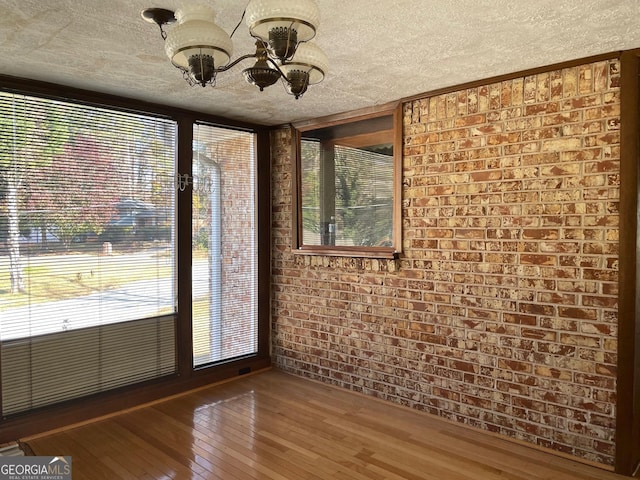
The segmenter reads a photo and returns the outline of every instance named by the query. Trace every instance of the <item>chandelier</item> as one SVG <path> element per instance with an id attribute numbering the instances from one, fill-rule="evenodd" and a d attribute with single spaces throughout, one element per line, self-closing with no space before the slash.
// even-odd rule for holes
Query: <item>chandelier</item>
<path id="1" fill-rule="evenodd" d="M 190 85 L 215 86 L 217 75 L 250 58 L 256 59 L 254 65 L 243 70 L 243 75 L 248 82 L 258 87 L 261 91 L 281 80 L 287 92 L 297 99 L 304 94 L 309 85 L 317 84 L 323 80 L 328 68 L 328 59 L 319 47 L 310 41 L 314 38 L 319 24 L 319 10 L 314 0 L 250 0 L 238 24 L 230 36 L 215 23 L 216 12 L 208 5 L 198 2 L 185 2 L 182 7 L 175 11 L 159 8 L 144 9 L 141 14 L 146 21 L 157 24 L 165 43 L 165 52 L 174 66 L 182 71 L 184 78 Z M 250 34 L 255 40 L 255 52 L 243 55 L 231 61 L 233 46 L 231 38 L 244 18 Z M 164 25 L 178 23 L 166 32 Z"/>

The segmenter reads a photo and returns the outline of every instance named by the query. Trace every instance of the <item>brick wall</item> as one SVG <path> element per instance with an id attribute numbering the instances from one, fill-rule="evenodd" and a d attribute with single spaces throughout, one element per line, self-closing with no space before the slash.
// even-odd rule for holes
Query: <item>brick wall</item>
<path id="1" fill-rule="evenodd" d="M 272 317 L 274 362 L 281 369 L 421 410 L 461 423 L 612 466 L 614 451 L 616 371 L 619 160 L 619 62 L 612 60 L 543 73 L 413 101 L 404 105 L 403 200 L 403 252 L 398 261 L 299 255 L 291 254 L 292 163 L 289 131 L 284 129 L 273 133 L 273 228 Z"/>

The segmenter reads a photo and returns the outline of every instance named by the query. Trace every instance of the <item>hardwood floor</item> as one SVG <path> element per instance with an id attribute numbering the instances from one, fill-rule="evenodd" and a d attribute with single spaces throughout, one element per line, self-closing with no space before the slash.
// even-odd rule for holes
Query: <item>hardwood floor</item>
<path id="1" fill-rule="evenodd" d="M 124 479 L 210 479 L 233 480 L 257 479 L 296 480 L 426 479 L 433 480 L 619 480 L 625 477 L 526 447 L 415 412 L 275 371 L 268 371 L 171 399 L 94 422 L 36 438 L 25 439 L 36 455 L 72 455 L 73 480 Z"/>

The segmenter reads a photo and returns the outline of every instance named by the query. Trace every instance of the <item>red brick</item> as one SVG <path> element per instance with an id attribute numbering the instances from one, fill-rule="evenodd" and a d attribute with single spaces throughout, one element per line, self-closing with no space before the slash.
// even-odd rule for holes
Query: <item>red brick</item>
<path id="1" fill-rule="evenodd" d="M 274 364 L 283 369 L 542 446 L 609 465 L 613 464 L 615 424 L 618 317 L 620 126 L 619 61 L 613 60 L 551 71 L 413 101 L 404 105 L 403 252 L 396 261 L 294 255 L 291 251 L 292 160 L 289 130 L 280 129 L 273 133 L 272 301 Z"/>

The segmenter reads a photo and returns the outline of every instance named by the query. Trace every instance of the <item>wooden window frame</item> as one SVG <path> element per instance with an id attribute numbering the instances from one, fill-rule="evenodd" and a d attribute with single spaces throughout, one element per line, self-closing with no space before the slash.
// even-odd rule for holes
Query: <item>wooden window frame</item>
<path id="1" fill-rule="evenodd" d="M 292 125 L 292 154 L 294 170 L 293 178 L 295 182 L 292 206 L 292 252 L 296 254 L 356 257 L 390 259 L 397 258 L 402 250 L 402 102 L 394 102 L 377 107 L 303 122 L 299 122 Z M 346 137 L 350 139 L 353 146 L 365 145 L 373 143 L 372 139 L 375 135 L 378 144 L 380 132 L 385 132 L 394 148 L 393 157 L 394 170 L 393 179 L 393 246 L 348 246 L 306 245 L 303 241 L 302 208 L 301 141 L 305 132 L 378 118 L 387 116 L 393 116 L 393 128 L 389 131 L 383 131 Z"/>
<path id="2" fill-rule="evenodd" d="M 255 134 L 256 178 L 257 258 L 258 278 L 257 304 L 258 312 L 258 340 L 256 353 L 216 364 L 207 368 L 193 368 L 191 306 L 191 195 L 178 195 L 176 199 L 176 259 L 177 265 L 176 282 L 183 287 L 178 289 L 178 307 L 176 327 L 176 352 L 177 370 L 174 374 L 81 398 L 63 402 L 0 419 L 0 444 L 110 414 L 207 385 L 267 369 L 271 367 L 269 308 L 270 285 L 271 191 L 270 136 L 271 128 L 183 109 L 29 79 L 0 75 L 0 88 L 4 91 L 109 108 L 114 110 L 155 115 L 176 120 L 178 125 L 177 140 L 178 172 L 191 174 L 193 131 L 194 123 L 202 122 L 226 128 L 249 131 Z"/>

